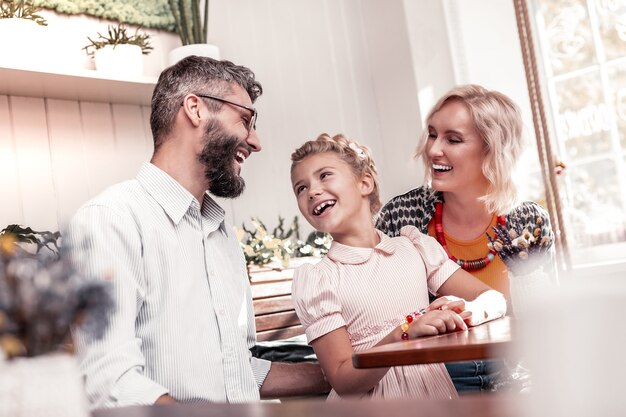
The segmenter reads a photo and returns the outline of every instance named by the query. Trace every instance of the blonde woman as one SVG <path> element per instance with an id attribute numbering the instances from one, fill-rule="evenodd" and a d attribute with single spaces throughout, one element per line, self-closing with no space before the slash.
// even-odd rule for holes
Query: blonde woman
<path id="1" fill-rule="evenodd" d="M 436 103 L 427 116 L 425 128 L 416 151 L 416 157 L 421 158 L 425 166 L 427 184 L 391 199 L 380 211 L 376 227 L 390 236 L 397 236 L 403 226 L 411 225 L 437 239 L 453 261 L 489 286 L 503 293 L 509 301 L 509 272 L 536 267 L 538 263 L 550 263 L 554 237 L 547 212 L 533 201 L 518 203 L 516 188 L 512 178 L 512 171 L 523 149 L 522 131 L 523 125 L 519 108 L 508 96 L 496 91 L 491 91 L 477 85 L 463 85 L 450 90 Z M 494 362 L 472 362 L 460 364 L 448 364 L 448 369 L 459 392 L 489 389 Z M 528 229 L 534 233 L 531 253 L 546 255 L 521 259 L 517 253 L 519 249 L 505 244 L 505 250 L 498 253 L 489 240 L 500 237 L 515 237 Z M 500 236 L 494 236 L 494 228 L 501 230 Z"/>

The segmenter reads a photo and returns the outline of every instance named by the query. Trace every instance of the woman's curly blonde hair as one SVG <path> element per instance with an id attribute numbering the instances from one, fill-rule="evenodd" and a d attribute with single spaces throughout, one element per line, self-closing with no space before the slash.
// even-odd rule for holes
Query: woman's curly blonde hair
<path id="1" fill-rule="evenodd" d="M 323 133 L 318 136 L 315 140 L 311 140 L 306 142 L 292 153 L 291 158 L 292 163 L 291 168 L 291 173 L 297 164 L 309 156 L 326 152 L 334 152 L 345 162 L 349 165 L 357 178 L 361 178 L 364 175 L 369 174 L 372 178 L 374 182 L 374 187 L 372 192 L 369 196 L 370 210 L 372 214 L 377 213 L 381 207 L 380 193 L 380 189 L 377 170 L 369 148 L 349 139 L 341 134 L 333 136 Z"/>

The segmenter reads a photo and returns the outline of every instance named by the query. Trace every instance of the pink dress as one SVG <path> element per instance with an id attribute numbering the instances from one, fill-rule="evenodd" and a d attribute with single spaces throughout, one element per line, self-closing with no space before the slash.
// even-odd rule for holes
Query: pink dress
<path id="1" fill-rule="evenodd" d="M 325 259 L 314 265 L 306 264 L 297 269 L 294 276 L 292 292 L 296 311 L 304 327 L 309 342 L 343 326 L 347 329 L 354 351 L 361 351 L 374 346 L 396 327 L 400 325 L 407 314 L 428 305 L 428 290 L 434 293 L 460 267 L 448 259 L 444 250 L 433 238 L 423 234 L 412 226 L 405 226 L 398 237 L 391 238 L 379 231 L 381 242 L 374 248 L 360 248 L 345 246 L 334 241 Z M 457 394 L 443 363 L 433 364 L 392 367 L 368 395 L 374 398 L 419 398 L 442 399 L 455 398 Z M 329 399 L 340 398 L 334 390 L 329 395 Z"/>

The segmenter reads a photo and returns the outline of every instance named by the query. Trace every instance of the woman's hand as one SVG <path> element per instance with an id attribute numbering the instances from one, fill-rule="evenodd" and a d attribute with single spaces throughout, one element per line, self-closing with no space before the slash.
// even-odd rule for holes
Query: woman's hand
<path id="1" fill-rule="evenodd" d="M 466 330 L 468 325 L 463 321 L 471 316 L 471 312 L 462 312 L 459 314 L 451 309 L 433 310 L 427 312 L 413 320 L 408 330 L 409 338 L 411 339 L 424 336 L 429 336 L 457 331 Z"/>
<path id="2" fill-rule="evenodd" d="M 426 311 L 443 310 L 451 310 L 455 312 L 460 314 L 466 310 L 466 301 L 463 299 L 455 296 L 447 295 L 438 298 L 425 308 Z"/>

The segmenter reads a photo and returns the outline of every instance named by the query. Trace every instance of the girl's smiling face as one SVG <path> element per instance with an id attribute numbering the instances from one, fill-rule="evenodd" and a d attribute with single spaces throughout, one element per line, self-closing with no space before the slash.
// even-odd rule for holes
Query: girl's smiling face
<path id="1" fill-rule="evenodd" d="M 330 233 L 334 239 L 341 242 L 342 237 L 355 232 L 364 221 L 371 223 L 370 203 L 368 197 L 372 190 L 373 181 L 370 176 L 366 175 L 362 178 L 357 177 L 349 165 L 333 152 L 324 152 L 308 156 L 294 166 L 291 175 L 292 187 L 297 199 L 299 210 L 310 224 L 318 231 Z"/>

